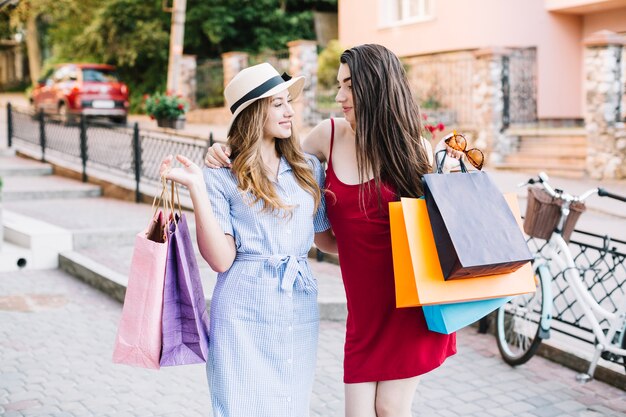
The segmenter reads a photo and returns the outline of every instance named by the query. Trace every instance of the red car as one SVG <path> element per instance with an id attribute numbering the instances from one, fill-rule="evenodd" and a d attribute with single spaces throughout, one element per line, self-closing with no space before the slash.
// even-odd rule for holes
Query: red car
<path id="1" fill-rule="evenodd" d="M 42 110 L 47 113 L 57 114 L 67 121 L 77 120 L 80 115 L 99 117 L 106 117 L 116 122 L 126 124 L 129 105 L 129 91 L 127 86 L 119 80 L 114 66 L 99 64 L 69 63 L 58 65 L 38 82 L 31 95 L 31 102 L 36 112 Z"/>

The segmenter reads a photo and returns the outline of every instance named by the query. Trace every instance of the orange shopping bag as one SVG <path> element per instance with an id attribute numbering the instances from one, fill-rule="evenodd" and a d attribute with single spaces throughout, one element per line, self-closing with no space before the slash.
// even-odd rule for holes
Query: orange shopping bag
<path id="1" fill-rule="evenodd" d="M 504 274 L 477 277 L 460 280 L 444 280 L 424 199 L 402 198 L 400 202 L 390 202 L 390 221 L 397 307 L 408 307 L 479 300 L 530 293 L 535 291 L 535 284 L 530 262 L 513 272 Z M 521 228 L 520 214 L 515 194 L 505 194 L 505 198 Z"/>

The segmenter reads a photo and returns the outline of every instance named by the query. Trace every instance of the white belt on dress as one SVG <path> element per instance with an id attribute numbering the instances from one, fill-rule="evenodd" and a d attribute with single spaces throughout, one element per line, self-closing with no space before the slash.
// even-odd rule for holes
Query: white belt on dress
<path id="1" fill-rule="evenodd" d="M 258 261 L 268 263 L 271 267 L 275 268 L 278 276 L 278 268 L 286 264 L 285 271 L 281 279 L 281 290 L 291 294 L 294 287 L 304 290 L 307 294 L 317 291 L 317 284 L 308 271 L 300 265 L 300 261 L 307 261 L 307 255 L 296 256 L 298 255 L 288 255 L 282 254 L 268 255 L 254 254 L 238 252 L 235 260 L 248 261 Z"/>

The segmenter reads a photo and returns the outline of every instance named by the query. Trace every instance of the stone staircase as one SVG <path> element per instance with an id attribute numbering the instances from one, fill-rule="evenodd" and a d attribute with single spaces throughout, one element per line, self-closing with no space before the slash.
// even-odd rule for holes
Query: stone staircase
<path id="1" fill-rule="evenodd" d="M 58 264 L 58 254 L 65 250 L 71 250 L 73 245 L 71 232 L 51 222 L 46 221 L 40 216 L 29 216 L 20 207 L 39 207 L 41 199 L 89 198 L 101 196 L 100 187 L 73 181 L 53 175 L 52 165 L 15 157 L 4 153 L 0 157 L 0 175 L 3 179 L 2 200 L 0 224 L 2 231 L 0 235 L 0 270 L 15 270 L 23 268 L 38 269 L 56 268 Z M 51 217 L 59 214 L 47 209 Z"/>
<path id="2" fill-rule="evenodd" d="M 505 157 L 502 163 L 494 164 L 495 168 L 499 169 L 523 172 L 534 174 L 543 171 L 552 176 L 568 178 L 583 178 L 585 173 L 587 150 L 587 138 L 584 128 L 512 128 L 506 131 L 507 136 L 519 137 L 518 151 Z"/>

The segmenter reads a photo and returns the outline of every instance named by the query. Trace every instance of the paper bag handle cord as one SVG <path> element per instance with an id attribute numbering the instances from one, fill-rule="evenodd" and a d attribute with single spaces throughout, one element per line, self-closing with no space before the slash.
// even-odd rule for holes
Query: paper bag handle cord
<path id="1" fill-rule="evenodd" d="M 436 173 L 441 174 L 443 173 L 443 168 L 445 160 L 447 156 L 447 153 L 445 149 L 444 149 L 437 151 L 435 156 L 436 164 Z M 459 160 L 460 167 L 462 173 L 466 173 L 468 172 L 466 167 L 463 161 L 462 156 Z M 438 155 L 443 152 L 443 156 L 440 162 L 438 159 Z"/>

